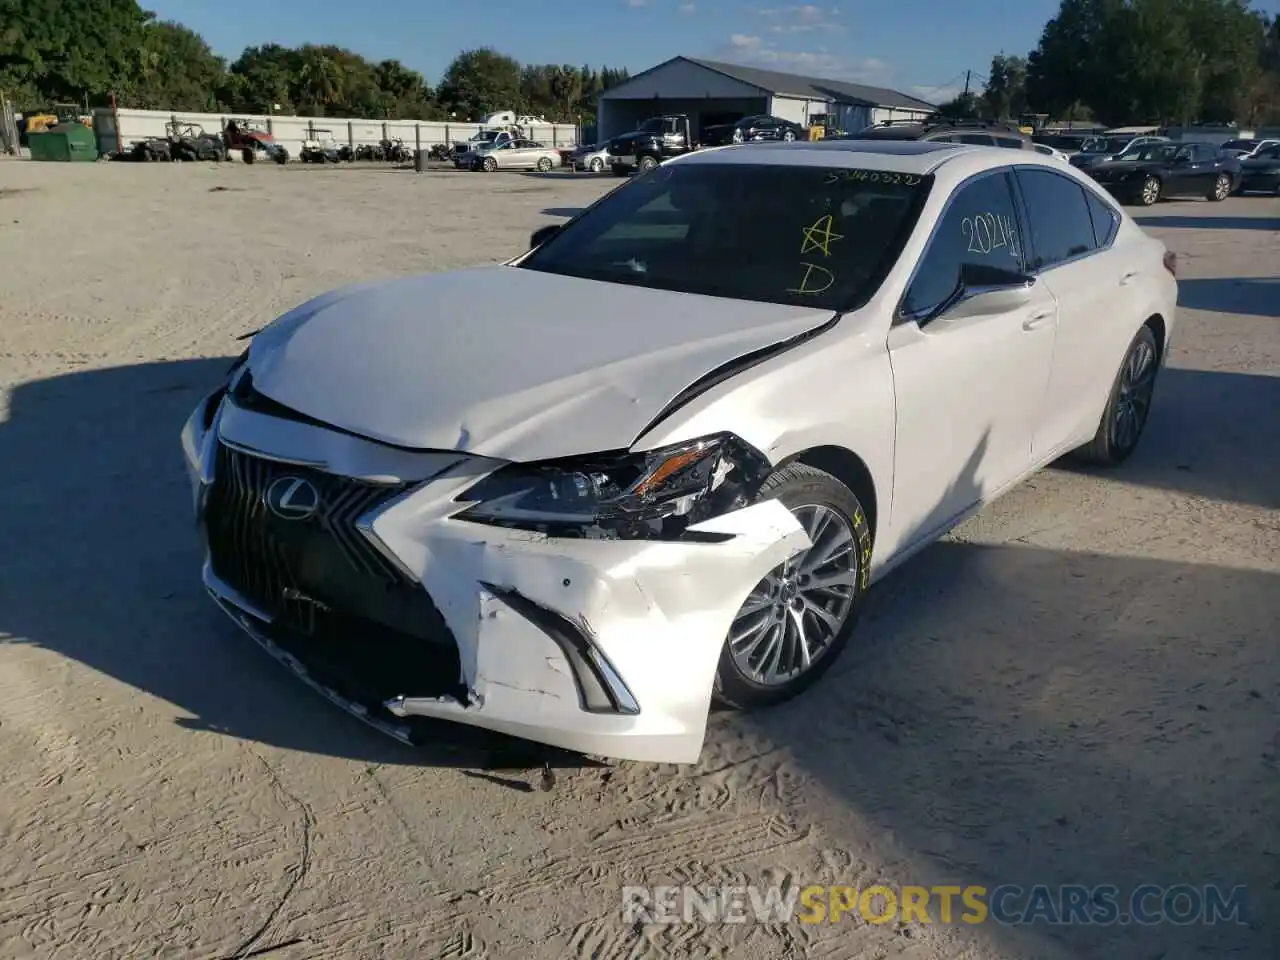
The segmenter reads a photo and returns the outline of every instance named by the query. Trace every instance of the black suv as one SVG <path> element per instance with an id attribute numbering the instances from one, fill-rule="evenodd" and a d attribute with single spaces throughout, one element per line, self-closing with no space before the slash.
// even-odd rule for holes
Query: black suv
<path id="1" fill-rule="evenodd" d="M 885 121 L 865 128 L 859 132 L 846 135 L 840 139 L 914 140 L 964 143 L 1035 151 L 1032 138 L 1020 130 L 1016 124 L 1001 121 L 930 119 L 924 120 Z"/>

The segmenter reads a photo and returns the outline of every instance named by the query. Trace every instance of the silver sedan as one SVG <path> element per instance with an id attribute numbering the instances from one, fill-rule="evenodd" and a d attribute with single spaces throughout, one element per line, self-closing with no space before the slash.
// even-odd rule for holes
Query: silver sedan
<path id="1" fill-rule="evenodd" d="M 516 140 L 500 144 L 479 154 L 472 160 L 472 169 L 493 172 L 500 169 L 534 169 L 545 172 L 562 165 L 561 154 L 555 149 L 540 143 L 527 140 Z"/>

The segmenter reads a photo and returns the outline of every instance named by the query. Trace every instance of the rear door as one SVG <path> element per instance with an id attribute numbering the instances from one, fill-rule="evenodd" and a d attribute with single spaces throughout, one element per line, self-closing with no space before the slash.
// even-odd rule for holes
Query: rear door
<path id="1" fill-rule="evenodd" d="M 1029 227 L 1029 272 L 1037 276 L 1057 298 L 1058 323 L 1048 388 L 1032 444 L 1031 459 L 1040 464 L 1087 440 L 1094 434 L 1099 400 L 1107 395 L 1132 326 L 1126 322 L 1142 305 L 1136 302 L 1139 268 L 1131 254 L 1113 246 L 1121 220 L 1112 202 L 1068 176 L 1043 167 L 1018 166 L 1015 175 Z"/>

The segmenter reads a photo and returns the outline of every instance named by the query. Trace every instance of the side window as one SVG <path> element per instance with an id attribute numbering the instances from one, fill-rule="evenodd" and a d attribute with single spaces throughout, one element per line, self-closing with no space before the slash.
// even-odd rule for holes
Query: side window
<path id="1" fill-rule="evenodd" d="M 1012 195 L 1006 175 L 1002 172 L 984 176 L 960 188 L 937 225 L 904 298 L 903 312 L 912 317 L 933 309 L 953 293 L 959 280 L 961 266 L 967 263 L 1017 270 L 1022 268 L 1022 241 Z"/>
<path id="2" fill-rule="evenodd" d="M 1097 248 L 1107 247 L 1113 240 L 1119 228 L 1120 216 L 1108 202 L 1100 197 L 1092 190 L 1085 191 Z"/>
<path id="3" fill-rule="evenodd" d="M 1026 203 L 1034 258 L 1027 266 L 1032 270 L 1042 270 L 1095 249 L 1094 231 L 1084 188 L 1069 178 L 1047 170 L 1026 168 L 1017 170 L 1016 175 Z"/>

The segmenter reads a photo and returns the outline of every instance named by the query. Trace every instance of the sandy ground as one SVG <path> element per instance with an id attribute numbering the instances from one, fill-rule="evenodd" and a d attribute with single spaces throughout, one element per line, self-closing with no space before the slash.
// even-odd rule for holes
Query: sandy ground
<path id="1" fill-rule="evenodd" d="M 759 717 L 714 716 L 703 761 L 694 768 L 625 765 L 562 771 L 555 791 L 532 790 L 530 772 L 479 771 L 480 754 L 406 750 L 323 702 L 241 636 L 203 596 L 176 433 L 184 416 L 242 346 L 233 339 L 314 294 L 349 281 L 505 259 L 521 250 L 529 230 L 570 213 L 615 184 L 611 179 L 230 166 L 39 165 L 0 161 L 0 956 L 7 958 L 637 958 L 653 956 L 763 958 L 1277 957 L 1280 946 L 1280 200 L 1163 203 L 1142 218 L 1182 256 L 1184 317 L 1143 448 L 1120 473 L 1047 470 L 877 587 L 859 640 L 811 696 Z M 722 925 L 626 926 L 619 920 L 623 884 L 781 882 L 796 883 L 1247 884 L 1254 918 L 1248 925 L 1086 927 Z"/>

